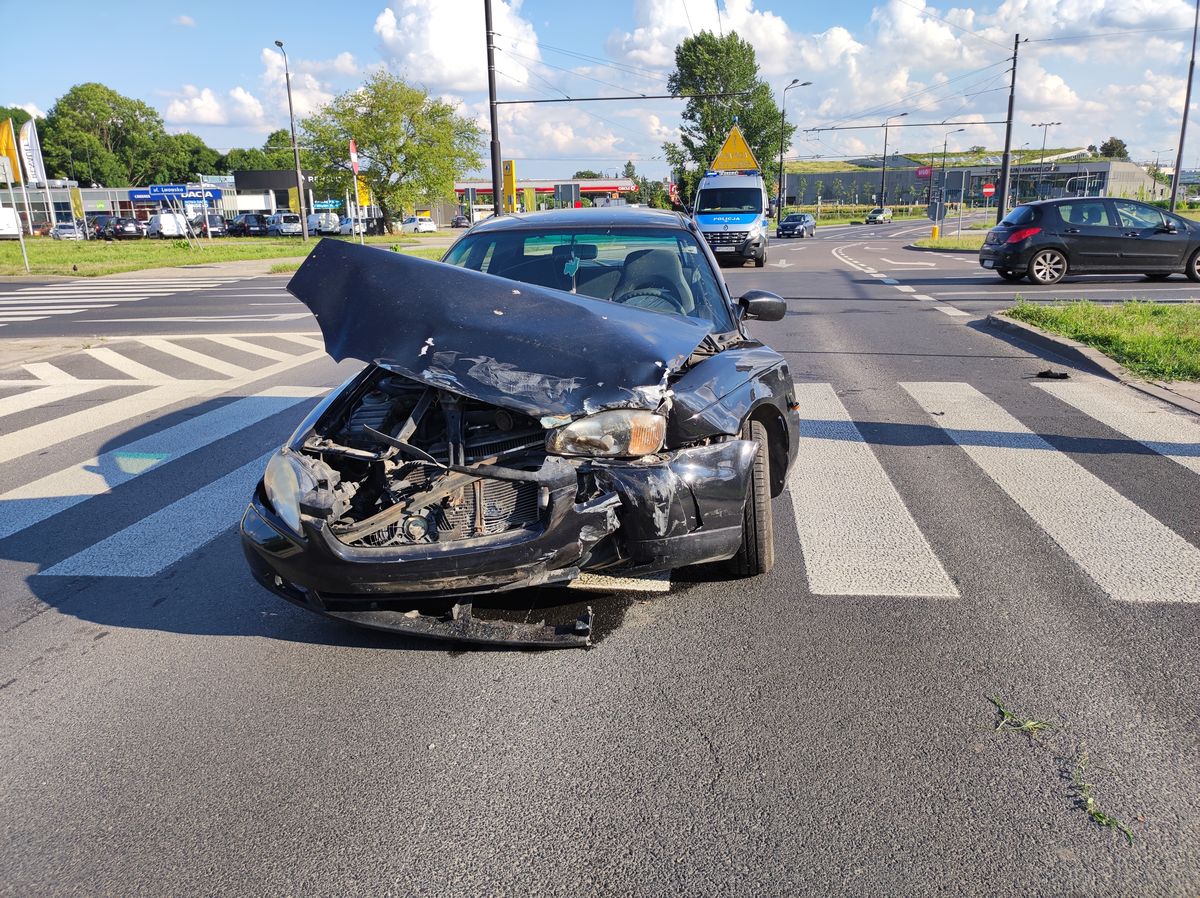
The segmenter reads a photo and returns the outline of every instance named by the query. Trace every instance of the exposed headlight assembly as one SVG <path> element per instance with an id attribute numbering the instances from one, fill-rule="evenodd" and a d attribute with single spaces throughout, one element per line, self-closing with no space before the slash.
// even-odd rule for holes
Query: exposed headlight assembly
<path id="1" fill-rule="evenodd" d="M 316 482 L 311 472 L 294 454 L 285 449 L 280 449 L 268 462 L 263 479 L 266 495 L 273 509 L 297 535 L 303 535 L 300 520 L 300 498 L 316 486 Z"/>
<path id="2" fill-rule="evenodd" d="M 666 428 L 666 418 L 650 411 L 632 410 L 612 410 L 585 417 L 549 433 L 546 442 L 548 452 L 559 455 L 597 457 L 637 457 L 655 453 L 662 447 Z"/>

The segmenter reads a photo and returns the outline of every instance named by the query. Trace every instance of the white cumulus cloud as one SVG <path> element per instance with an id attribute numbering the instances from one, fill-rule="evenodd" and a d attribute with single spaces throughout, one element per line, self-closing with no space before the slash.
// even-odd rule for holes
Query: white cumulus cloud
<path id="1" fill-rule="evenodd" d="M 185 14 L 182 14 L 174 18 L 173 24 L 185 27 L 195 27 L 196 23 L 193 17 Z"/>

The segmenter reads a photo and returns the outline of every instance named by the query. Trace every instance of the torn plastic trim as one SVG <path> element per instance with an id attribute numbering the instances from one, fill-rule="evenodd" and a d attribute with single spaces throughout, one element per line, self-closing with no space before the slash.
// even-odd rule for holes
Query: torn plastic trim
<path id="1" fill-rule="evenodd" d="M 592 606 L 571 625 L 548 625 L 543 621 L 536 623 L 523 623 L 482 619 L 474 616 L 472 603 L 458 603 L 443 615 L 428 615 L 413 611 L 403 612 L 388 610 L 346 611 L 322 611 L 329 617 L 373 629 L 439 640 L 470 644 L 482 644 L 515 648 L 586 648 L 590 646 L 594 619 Z"/>

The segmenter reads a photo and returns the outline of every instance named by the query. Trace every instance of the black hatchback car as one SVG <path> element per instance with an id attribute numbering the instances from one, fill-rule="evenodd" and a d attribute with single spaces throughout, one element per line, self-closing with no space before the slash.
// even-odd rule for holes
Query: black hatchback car
<path id="1" fill-rule="evenodd" d="M 103 236 L 107 239 L 141 239 L 144 235 L 136 219 L 121 217 L 111 217 L 103 227 Z"/>
<path id="2" fill-rule="evenodd" d="M 776 238 L 805 237 L 811 237 L 815 235 L 815 218 L 809 213 L 791 213 L 779 222 L 776 229 Z"/>
<path id="3" fill-rule="evenodd" d="M 266 216 L 256 213 L 244 213 L 237 216 L 228 226 L 227 230 L 228 236 L 267 236 Z"/>
<path id="4" fill-rule="evenodd" d="M 634 576 L 725 560 L 737 576 L 761 575 L 774 563 L 771 497 L 781 494 L 797 451 L 799 420 L 787 361 L 746 332 L 747 319 L 778 320 L 786 313 L 784 299 L 758 290 L 732 299 L 694 222 L 672 212 L 588 209 L 505 216 L 478 224 L 454 244 L 440 263 L 336 240 L 322 240 L 287 286 L 315 314 L 331 357 L 366 361 L 368 366 L 321 402 L 269 462 L 241 522 L 242 545 L 256 580 L 279 596 L 313 611 L 364 626 L 458 640 L 537 646 L 587 645 L 591 615 L 564 627 L 490 621 L 472 615 L 472 596 L 571 581 L 588 572 Z"/>
<path id="5" fill-rule="evenodd" d="M 1013 282 L 1026 277 L 1035 284 L 1047 285 L 1056 283 L 1069 274 L 1094 273 L 1141 273 L 1154 280 L 1164 279 L 1176 272 L 1185 273 L 1191 280 L 1200 282 L 1200 224 L 1138 201 L 1098 197 L 1082 197 L 1035 202 L 1017 206 L 994 228 L 988 232 L 980 252 L 980 265 Z"/>

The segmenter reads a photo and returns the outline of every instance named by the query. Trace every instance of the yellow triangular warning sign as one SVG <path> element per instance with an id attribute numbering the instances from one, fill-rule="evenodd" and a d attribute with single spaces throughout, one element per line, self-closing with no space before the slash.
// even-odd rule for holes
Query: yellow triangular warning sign
<path id="1" fill-rule="evenodd" d="M 749 169 L 756 170 L 760 167 L 737 124 L 734 124 L 712 164 L 711 170 L 718 171 L 745 170 Z"/>

